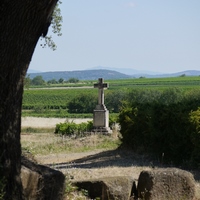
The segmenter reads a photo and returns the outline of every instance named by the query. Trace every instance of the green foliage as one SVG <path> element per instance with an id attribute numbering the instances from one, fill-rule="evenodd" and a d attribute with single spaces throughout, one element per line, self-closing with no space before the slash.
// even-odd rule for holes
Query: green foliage
<path id="1" fill-rule="evenodd" d="M 159 101 L 160 103 L 168 105 L 180 102 L 182 101 L 184 97 L 184 93 L 183 90 L 179 89 L 180 88 L 172 87 L 174 88 L 169 88 L 163 91 L 160 96 Z"/>
<path id="2" fill-rule="evenodd" d="M 142 89 L 138 90 L 139 89 L 133 89 L 132 91 L 131 89 L 127 96 L 127 103 L 130 103 L 132 107 L 133 106 L 136 106 L 142 104 L 154 102 L 158 101 L 161 95 L 161 91 L 155 90 Z"/>
<path id="3" fill-rule="evenodd" d="M 54 79 L 47 81 L 47 84 L 57 84 L 59 82 L 55 79 Z"/>
<path id="4" fill-rule="evenodd" d="M 43 76 L 37 76 L 31 80 L 31 84 L 34 85 L 44 85 L 45 83 L 45 82 L 42 77 Z"/>
<path id="5" fill-rule="evenodd" d="M 191 134 L 191 130 L 190 126 L 191 126 L 188 119 L 188 115 L 190 111 L 186 109 L 183 103 L 174 103 L 176 104 L 164 105 L 160 104 L 158 105 L 154 105 L 152 109 L 150 132 L 150 138 L 149 140 L 152 144 L 151 150 L 158 156 L 165 155 L 165 159 L 167 162 L 180 163 L 190 159 L 190 154 L 192 151 L 192 146 L 190 138 Z"/>
<path id="6" fill-rule="evenodd" d="M 68 107 L 68 112 L 71 113 L 92 113 L 97 103 L 97 97 L 94 93 L 93 95 L 89 94 L 81 94 L 76 97 L 74 97 L 70 102 L 69 100 Z"/>
<path id="7" fill-rule="evenodd" d="M 122 102 L 127 98 L 127 92 L 123 90 L 116 90 L 118 91 L 113 90 L 115 91 L 110 91 L 106 94 L 105 99 L 107 109 L 108 107 L 109 112 L 118 113 L 121 106 L 122 106 Z"/>
<path id="8" fill-rule="evenodd" d="M 118 120 L 118 115 L 109 115 L 109 127 L 111 127 L 111 128 L 115 126 Z"/>
<path id="9" fill-rule="evenodd" d="M 59 1 L 58 2 L 55 9 L 54 10 L 51 23 L 52 31 L 53 33 L 59 35 L 57 36 L 61 36 L 62 35 L 61 30 L 62 26 L 62 22 L 63 18 L 62 19 L 61 11 L 59 7 L 59 5 L 63 2 Z"/>
<path id="10" fill-rule="evenodd" d="M 78 83 L 79 81 L 79 79 L 75 78 L 71 78 L 66 82 L 73 83 Z"/>
<path id="11" fill-rule="evenodd" d="M 161 160 L 161 156 L 165 162 L 178 164 L 179 163 L 196 166 L 200 164 L 200 116 L 200 109 L 197 108 L 200 104 L 200 96 L 195 95 L 192 99 L 191 93 L 183 93 L 183 91 L 173 88 L 157 93 L 146 91 L 133 91 L 130 95 L 127 102 L 124 103 L 119 115 L 119 121 L 121 128 L 122 139 L 123 145 L 128 146 L 139 152 L 151 153 Z"/>
<path id="12" fill-rule="evenodd" d="M 51 24 L 51 28 L 52 32 L 58 36 L 61 36 L 62 35 L 61 31 L 62 23 L 62 18 L 61 11 L 59 7 L 60 3 L 61 5 L 61 0 L 60 2 L 59 0 L 54 10 L 52 17 Z M 44 40 L 42 44 L 39 45 L 43 47 L 43 48 L 48 47 L 53 50 L 56 50 L 57 47 L 54 41 L 53 40 L 51 35 L 48 35 L 44 37 Z M 42 41 L 42 38 L 41 39 Z"/>
<path id="13" fill-rule="evenodd" d="M 64 79 L 62 78 L 61 77 L 58 81 L 58 83 L 62 83 L 60 84 L 64 83 Z"/>
<path id="14" fill-rule="evenodd" d="M 65 121 L 67 122 L 63 123 L 56 124 L 55 133 L 55 134 L 59 134 L 67 136 L 71 136 L 73 135 L 80 136 L 85 132 L 91 131 L 92 129 L 93 124 L 90 120 L 90 122 L 77 124 L 72 121 L 73 122 Z"/>
<path id="15" fill-rule="evenodd" d="M 184 74 L 180 75 L 180 77 L 185 77 L 186 75 L 187 74 Z"/>
<path id="16" fill-rule="evenodd" d="M 123 144 L 128 146 L 132 148 L 134 150 L 138 152 L 143 152 L 147 151 L 148 146 L 146 144 L 147 141 L 145 137 L 148 135 L 148 129 L 149 117 L 147 112 L 146 114 L 144 108 L 138 109 L 139 108 L 135 108 L 127 107 L 122 109 L 119 115 L 119 121 L 121 129 L 122 139 Z"/>
<path id="17" fill-rule="evenodd" d="M 198 110 L 192 111 L 190 112 L 189 116 L 189 120 L 192 126 L 191 139 L 192 144 L 194 148 L 193 149 L 191 157 L 191 159 L 193 162 L 194 163 L 200 167 L 200 108 L 196 109 Z"/>

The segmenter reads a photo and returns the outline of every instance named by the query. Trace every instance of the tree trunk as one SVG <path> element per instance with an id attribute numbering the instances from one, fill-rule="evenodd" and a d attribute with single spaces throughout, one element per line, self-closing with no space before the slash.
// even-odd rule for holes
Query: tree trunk
<path id="1" fill-rule="evenodd" d="M 21 147 L 20 142 L 21 120 L 21 111 L 23 88 L 23 82 L 36 45 L 39 38 L 42 34 L 45 35 L 51 20 L 52 12 L 58 0 L 1 0 L 0 3 L 0 199 L 13 200 L 22 200 L 23 198 L 21 181 L 20 177 L 21 163 Z"/>

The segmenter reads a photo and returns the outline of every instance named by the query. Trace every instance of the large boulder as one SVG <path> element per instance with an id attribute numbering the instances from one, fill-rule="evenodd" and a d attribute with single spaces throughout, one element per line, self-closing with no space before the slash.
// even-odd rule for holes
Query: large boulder
<path id="1" fill-rule="evenodd" d="M 138 181 L 138 185 L 137 189 L 138 191 L 138 197 L 145 200 L 178 200 L 186 199 L 189 200 L 193 200 L 195 196 L 195 181 L 192 174 L 189 172 L 175 168 L 167 168 L 165 169 L 158 169 L 142 171 L 140 174 Z"/>
<path id="2" fill-rule="evenodd" d="M 64 188 L 65 184 L 65 177 L 61 172 L 42 165 L 38 165 L 38 164 L 24 157 L 22 157 L 22 162 L 21 175 L 23 190 L 24 196 L 26 200 L 59 200 L 63 199 Z"/>
<path id="3" fill-rule="evenodd" d="M 87 180 L 75 182 L 72 183 L 76 186 L 81 190 L 83 189 L 88 191 L 88 194 L 91 199 L 99 198 L 102 200 L 129 200 L 130 196 L 135 196 L 136 190 L 136 185 L 135 181 L 132 177 L 124 176 L 119 176 L 115 177 L 109 177 L 98 179 Z"/>

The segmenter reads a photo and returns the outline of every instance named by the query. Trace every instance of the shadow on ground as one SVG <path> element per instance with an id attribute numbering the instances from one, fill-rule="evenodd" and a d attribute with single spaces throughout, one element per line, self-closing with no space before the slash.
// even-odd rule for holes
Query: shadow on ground
<path id="1" fill-rule="evenodd" d="M 92 155 L 86 156 L 82 158 L 63 163 L 51 164 L 49 164 L 50 167 L 54 166 L 53 167 L 58 169 L 62 169 L 67 167 L 86 168 L 91 168 L 89 169 L 95 168 L 108 167 L 112 166 L 121 167 L 140 166 L 151 166 L 153 167 L 158 165 L 158 162 L 157 164 L 152 161 L 148 156 L 141 155 L 137 155 L 135 154 L 131 151 L 121 149 L 117 149 L 115 150 L 111 150 L 105 151 Z"/>
<path id="2" fill-rule="evenodd" d="M 65 162 L 53 164 L 48 164 L 49 167 L 53 167 L 55 169 L 60 170 L 68 168 L 75 168 L 90 169 L 108 167 L 124 167 L 139 166 L 137 167 L 145 166 L 154 168 L 157 167 L 161 167 L 159 168 L 166 167 L 175 167 L 173 166 L 167 166 L 162 164 L 161 162 L 153 160 L 153 159 L 146 155 L 140 155 L 133 153 L 133 151 L 126 150 L 122 149 L 118 149 L 105 151 L 92 155 L 86 156 L 82 158 L 73 160 L 69 162 Z M 192 174 L 193 174 L 196 181 L 200 181 L 200 171 L 198 170 L 191 170 Z"/>

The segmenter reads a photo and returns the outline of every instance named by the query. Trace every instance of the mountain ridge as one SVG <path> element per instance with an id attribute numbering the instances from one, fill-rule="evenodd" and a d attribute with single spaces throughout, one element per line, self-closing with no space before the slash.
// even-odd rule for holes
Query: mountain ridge
<path id="1" fill-rule="evenodd" d="M 37 76 L 42 76 L 45 81 L 51 80 L 54 79 L 58 80 L 58 79 L 62 78 L 65 80 L 67 80 L 71 78 L 76 78 L 80 80 L 95 80 L 99 78 L 110 79 L 118 79 L 127 78 L 131 78 L 129 75 L 123 74 L 119 72 L 110 70 L 76 70 L 74 71 L 60 71 L 48 72 L 32 73 L 28 73 L 28 74 L 30 77 L 32 79 Z"/>
<path id="2" fill-rule="evenodd" d="M 151 78 L 155 78 L 183 76 L 200 76 L 200 71 L 198 70 L 187 70 L 175 73 L 163 74 L 151 74 L 141 73 L 128 75 L 117 71 L 104 69 L 96 69 L 90 70 L 92 69 L 88 70 L 84 70 L 64 71 L 57 71 L 45 72 L 27 73 L 30 77 L 32 79 L 37 76 L 42 76 L 45 81 L 51 80 L 54 79 L 59 80 L 60 78 L 64 78 L 62 79 L 67 80 L 71 78 L 76 78 L 80 80 L 97 80 L 98 78 L 111 79 L 117 79 L 136 78 L 142 77 Z"/>

